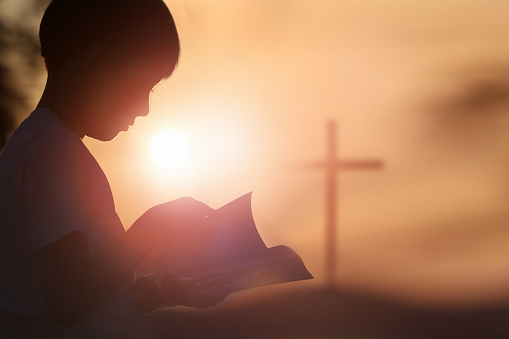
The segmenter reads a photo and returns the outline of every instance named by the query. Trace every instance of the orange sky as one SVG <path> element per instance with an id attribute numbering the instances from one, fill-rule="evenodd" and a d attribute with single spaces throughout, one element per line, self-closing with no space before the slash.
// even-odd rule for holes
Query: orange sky
<path id="1" fill-rule="evenodd" d="M 387 166 L 383 172 L 352 172 L 341 174 L 339 285 L 421 303 L 487 303 L 509 299 L 509 210 L 506 206 L 509 191 L 509 2 L 494 0 L 459 1 L 347 0 L 271 0 L 246 2 L 235 0 L 169 0 L 183 41 L 179 67 L 172 78 L 158 86 L 152 98 L 151 114 L 110 143 L 84 140 L 110 179 L 119 215 L 127 228 L 149 206 L 188 194 L 216 208 L 249 191 L 253 191 L 253 213 L 259 229 L 268 246 L 286 244 L 298 251 L 317 280 L 311 283 L 323 283 L 324 173 L 295 170 L 291 167 L 304 161 L 322 159 L 325 155 L 325 123 L 330 118 L 338 120 L 341 130 L 340 151 L 345 158 L 381 158 Z M 154 134 L 169 127 L 187 135 L 193 152 L 186 167 L 177 172 L 164 172 L 149 157 L 149 143 Z"/>

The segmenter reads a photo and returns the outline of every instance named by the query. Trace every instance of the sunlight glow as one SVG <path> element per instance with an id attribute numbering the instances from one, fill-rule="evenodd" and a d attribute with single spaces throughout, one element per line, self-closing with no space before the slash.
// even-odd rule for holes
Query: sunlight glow
<path id="1" fill-rule="evenodd" d="M 151 155 L 155 162 L 165 169 L 175 169 L 179 167 L 187 160 L 189 153 L 189 142 L 182 134 L 174 130 L 164 130 L 155 135 L 151 143 L 150 148 Z"/>

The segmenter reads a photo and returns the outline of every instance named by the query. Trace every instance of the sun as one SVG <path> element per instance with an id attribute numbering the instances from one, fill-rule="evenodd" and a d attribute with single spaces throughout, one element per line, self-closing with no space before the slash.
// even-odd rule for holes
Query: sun
<path id="1" fill-rule="evenodd" d="M 155 135 L 150 146 L 150 152 L 154 161 L 162 167 L 168 169 L 175 169 L 179 167 L 187 160 L 189 153 L 189 143 L 185 136 L 174 130 L 163 130 Z"/>

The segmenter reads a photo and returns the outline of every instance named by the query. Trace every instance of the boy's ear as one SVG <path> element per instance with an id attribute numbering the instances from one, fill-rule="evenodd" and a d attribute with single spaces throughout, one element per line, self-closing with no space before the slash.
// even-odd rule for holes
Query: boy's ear
<path id="1" fill-rule="evenodd" d="M 74 70 L 75 74 L 74 75 L 79 79 L 84 80 L 91 77 L 98 77 L 101 67 L 104 63 L 106 57 L 106 53 L 101 50 L 97 50 L 86 54 L 78 61 Z"/>

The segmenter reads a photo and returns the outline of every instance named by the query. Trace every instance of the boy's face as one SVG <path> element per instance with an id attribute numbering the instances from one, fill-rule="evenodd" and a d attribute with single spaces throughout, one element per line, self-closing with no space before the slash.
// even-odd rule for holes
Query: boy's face
<path id="1" fill-rule="evenodd" d="M 154 71 L 154 64 L 147 61 L 136 61 L 122 62 L 116 65 L 112 62 L 109 67 L 101 66 L 88 68 L 88 74 L 84 76 L 79 95 L 82 99 L 83 104 L 79 109 L 82 114 L 81 122 L 84 134 L 93 138 L 104 141 L 112 140 L 122 131 L 127 131 L 130 125 L 134 125 L 134 120 L 139 116 L 146 116 L 149 112 L 149 96 L 152 89 L 162 78 L 161 73 Z"/>

